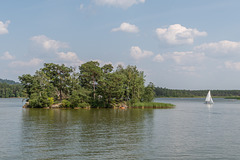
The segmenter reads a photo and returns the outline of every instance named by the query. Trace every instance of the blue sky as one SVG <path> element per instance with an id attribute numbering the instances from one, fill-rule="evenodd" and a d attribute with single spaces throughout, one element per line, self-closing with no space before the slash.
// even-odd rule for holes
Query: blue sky
<path id="1" fill-rule="evenodd" d="M 37 1 L 29 0 L 10 0 L 6 1 L 2 1 L 0 7 L 0 78 L 18 80 L 18 76 L 27 73 L 33 74 L 38 69 L 43 67 L 43 63 L 63 63 L 69 66 L 78 66 L 85 62 L 92 60 L 97 60 L 103 65 L 110 62 L 114 67 L 120 64 L 125 66 L 130 65 L 135 65 L 145 73 L 147 82 L 152 82 L 157 86 L 175 89 L 239 89 L 240 69 L 240 22 L 239 20 L 240 10 L 239 11 L 240 1 L 236 0 L 203 0 L 199 1 L 187 0 L 78 0 L 41 0 Z"/>

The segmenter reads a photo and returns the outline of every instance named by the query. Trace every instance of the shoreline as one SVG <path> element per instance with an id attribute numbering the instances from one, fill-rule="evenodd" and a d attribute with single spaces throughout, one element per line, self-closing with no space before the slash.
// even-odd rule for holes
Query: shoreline
<path id="1" fill-rule="evenodd" d="M 108 107 L 92 107 L 88 106 L 84 107 L 62 107 L 62 105 L 61 103 L 57 104 L 53 104 L 52 106 L 46 107 L 39 107 L 39 109 L 96 109 L 126 109 L 130 108 L 128 109 L 171 109 L 175 108 L 175 106 L 174 104 L 166 103 L 153 102 L 143 103 L 139 102 L 141 103 L 132 104 L 131 106 L 123 105 L 116 106 L 107 108 Z M 22 108 L 34 108 L 30 106 L 28 102 L 26 102 L 23 106 Z"/>

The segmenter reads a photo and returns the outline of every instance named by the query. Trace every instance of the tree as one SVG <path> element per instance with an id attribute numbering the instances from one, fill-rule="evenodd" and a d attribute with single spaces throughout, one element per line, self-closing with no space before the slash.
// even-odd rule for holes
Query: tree
<path id="1" fill-rule="evenodd" d="M 45 92 L 41 92 L 41 94 L 37 93 L 35 93 L 31 94 L 31 96 L 29 100 L 29 105 L 33 108 L 38 108 L 49 107 L 51 102 L 48 98 L 47 93 Z"/>
<path id="2" fill-rule="evenodd" d="M 101 68 L 103 73 L 105 74 L 109 73 L 113 71 L 113 67 L 112 64 L 106 64 L 102 67 Z"/>
<path id="3" fill-rule="evenodd" d="M 107 73 L 99 80 L 97 89 L 98 93 L 101 97 L 102 102 L 104 107 L 110 107 L 114 106 L 115 103 L 118 103 L 123 102 L 124 90 L 124 80 L 123 82 L 124 76 L 115 72 L 113 73 Z"/>
<path id="4" fill-rule="evenodd" d="M 127 101 L 130 101 L 130 103 L 134 103 L 139 102 L 144 92 L 144 84 L 145 80 L 144 79 L 145 77 L 143 72 L 138 71 L 136 66 L 127 66 L 125 70 L 122 66 L 118 66 L 117 70 L 115 71 L 119 74 L 121 74 L 124 76 L 123 81 L 124 79 L 125 89 L 124 99 Z"/>
<path id="5" fill-rule="evenodd" d="M 90 98 L 89 95 L 89 91 L 83 88 L 79 88 L 78 90 L 74 90 L 72 93 L 72 94 L 69 99 L 70 102 L 72 107 L 86 107 L 90 106 L 89 103 Z"/>
<path id="6" fill-rule="evenodd" d="M 83 64 L 79 67 L 80 72 L 80 76 L 79 77 L 81 82 L 81 86 L 87 89 L 92 90 L 93 100 L 97 99 L 96 98 L 96 86 L 98 83 L 98 81 L 102 75 L 102 71 L 100 67 L 99 66 L 99 62 L 95 61 L 90 61 Z"/>
<path id="7" fill-rule="evenodd" d="M 79 66 L 79 73 L 73 68 L 51 63 L 45 63 L 43 68 L 35 72 L 35 75 L 32 76 L 28 74 L 20 76 L 19 79 L 22 83 L 23 86 L 26 91 L 29 102 L 32 107 L 45 107 L 51 105 L 56 102 L 61 102 L 64 107 L 79 107 L 90 106 L 89 103 L 93 107 L 110 107 L 127 102 L 131 104 L 142 101 L 151 101 L 154 95 L 153 90 L 154 86 L 151 82 L 147 87 L 144 87 L 145 78 L 144 73 L 138 70 L 136 66 L 128 66 L 125 68 L 118 66 L 116 71 L 113 70 L 113 66 L 110 64 L 105 64 L 104 66 L 100 67 L 98 62 L 94 61 L 90 61 Z M 4 89 L 6 90 L 0 90 L 6 97 L 13 95 L 13 91 Z"/>
<path id="8" fill-rule="evenodd" d="M 31 95 L 34 91 L 33 90 L 34 77 L 29 74 L 25 74 L 23 75 L 18 77 L 20 81 L 23 86 L 24 90 L 27 95 L 27 96 L 29 99 Z"/>
<path id="9" fill-rule="evenodd" d="M 61 65 L 50 63 L 45 63 L 43 68 L 40 70 L 42 71 L 50 78 L 50 82 L 52 83 L 54 87 L 56 87 L 59 93 L 59 97 L 61 101 L 63 98 L 63 93 L 66 96 L 69 90 L 68 89 L 70 88 L 68 88 L 70 84 L 70 75 L 73 71 L 72 68 L 67 67 L 63 64 Z"/>
<path id="10" fill-rule="evenodd" d="M 155 88 L 153 83 L 151 81 L 144 89 L 144 93 L 142 97 L 142 101 L 146 102 L 150 102 L 153 101 L 153 100 L 155 96 L 154 88 L 155 90 Z"/>

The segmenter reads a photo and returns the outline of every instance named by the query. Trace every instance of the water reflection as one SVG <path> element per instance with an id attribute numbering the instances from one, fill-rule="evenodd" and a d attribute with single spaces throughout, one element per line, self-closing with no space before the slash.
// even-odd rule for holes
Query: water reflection
<path id="1" fill-rule="evenodd" d="M 209 112 L 210 112 L 212 107 L 213 107 L 213 104 L 205 104 L 207 107 Z"/>
<path id="2" fill-rule="evenodd" d="M 0 145 L 0 159 L 100 159 L 176 159 L 180 160 L 191 159 L 240 159 L 239 151 L 240 141 L 238 137 L 240 133 L 240 106 L 240 101 L 235 101 L 216 98 L 214 105 L 209 108 L 203 104 L 204 99 L 199 98 L 185 99 L 171 99 L 155 99 L 158 101 L 175 104 L 177 108 L 169 110 L 136 109 L 132 110 L 116 110 L 110 109 L 92 110 L 58 110 L 30 109 L 21 109 L 22 103 L 19 99 L 14 104 L 12 99 L 4 100 L 0 100 L 0 106 L 1 110 L 0 115 Z"/>
<path id="3" fill-rule="evenodd" d="M 153 126 L 152 118 L 153 120 L 153 110 L 132 109 L 126 110 L 111 109 L 71 110 L 64 110 L 56 109 L 52 110 L 38 109 L 23 109 L 22 134 L 22 147 L 21 149 L 24 157 L 31 158 L 32 156 L 37 157 L 41 157 L 41 159 L 49 159 L 53 158 L 55 159 L 79 157 L 88 159 L 101 157 L 106 158 L 141 158 L 141 153 L 139 153 L 139 149 L 141 149 L 145 141 L 149 131 L 148 128 Z"/>

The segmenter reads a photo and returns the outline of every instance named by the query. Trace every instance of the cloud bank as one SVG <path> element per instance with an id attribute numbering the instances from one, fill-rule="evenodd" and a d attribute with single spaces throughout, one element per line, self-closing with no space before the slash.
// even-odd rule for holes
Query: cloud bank
<path id="1" fill-rule="evenodd" d="M 236 42 L 225 40 L 222 41 L 210 43 L 206 43 L 195 47 L 194 49 L 197 50 L 206 52 L 210 53 L 225 54 L 239 53 L 240 51 L 240 42 Z"/>
<path id="2" fill-rule="evenodd" d="M 164 55 L 165 58 L 169 58 L 175 61 L 175 63 L 180 64 L 196 64 L 200 62 L 205 58 L 205 54 L 203 53 L 196 53 L 191 51 L 188 51 L 184 52 L 177 52 L 169 53 Z"/>
<path id="3" fill-rule="evenodd" d="M 29 61 L 14 61 L 9 64 L 10 67 L 28 67 L 39 66 L 42 62 L 43 64 L 43 60 L 42 60 L 38 58 L 34 58 Z"/>
<path id="4" fill-rule="evenodd" d="M 203 36 L 207 36 L 207 33 L 205 32 L 201 32 L 196 29 L 188 28 L 185 27 L 179 24 L 173 24 L 175 25 L 171 25 L 167 28 L 158 28 L 156 29 L 156 33 L 159 39 L 163 41 L 166 41 L 166 43 L 173 45 L 187 44 L 191 44 L 194 42 L 194 38 L 196 37 Z"/>
<path id="5" fill-rule="evenodd" d="M 130 50 L 130 54 L 133 58 L 137 60 L 148 57 L 152 56 L 154 53 L 150 51 L 143 50 L 143 51 L 139 48 L 141 47 L 136 46 L 132 46 Z"/>
<path id="6" fill-rule="evenodd" d="M 38 35 L 40 36 L 35 36 L 31 38 L 32 41 L 40 46 L 44 49 L 50 51 L 48 50 L 52 50 L 56 51 L 61 48 L 68 48 L 68 47 L 67 43 L 62 42 L 50 39 L 47 36 L 43 35 Z"/>
<path id="7" fill-rule="evenodd" d="M 84 62 L 82 61 L 78 58 L 78 57 L 76 53 L 72 52 L 66 52 L 68 53 L 61 52 L 57 52 L 59 53 L 55 53 L 57 54 L 59 59 L 65 62 L 71 63 L 73 65 L 80 65 Z"/>
<path id="8" fill-rule="evenodd" d="M 8 51 L 6 52 L 5 53 L 4 51 L 3 56 L 0 56 L 0 60 L 12 60 L 16 57 L 12 56 Z"/>

